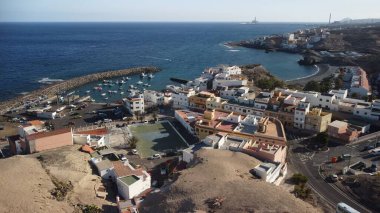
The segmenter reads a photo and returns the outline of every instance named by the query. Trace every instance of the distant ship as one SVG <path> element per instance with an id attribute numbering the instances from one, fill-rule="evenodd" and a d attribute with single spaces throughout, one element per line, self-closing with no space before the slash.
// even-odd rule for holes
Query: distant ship
<path id="1" fill-rule="evenodd" d="M 256 16 L 255 19 L 250 22 L 245 22 L 240 24 L 246 24 L 251 25 L 258 24 L 258 20 L 257 22 Z"/>

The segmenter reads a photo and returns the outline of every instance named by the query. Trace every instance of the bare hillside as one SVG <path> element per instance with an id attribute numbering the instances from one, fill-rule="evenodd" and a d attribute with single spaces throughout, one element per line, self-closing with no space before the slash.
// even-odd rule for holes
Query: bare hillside
<path id="1" fill-rule="evenodd" d="M 293 195 L 281 188 L 261 181 L 252 177 L 249 171 L 261 162 L 245 154 L 221 150 L 200 150 L 198 153 L 198 162 L 195 166 L 184 171 L 174 183 L 161 192 L 148 196 L 142 204 L 141 212 L 193 212 L 197 210 L 201 211 L 232 212 L 319 212 L 319 210 L 308 204 L 294 197 Z M 211 209 L 209 201 L 215 202 L 215 197 L 222 201 L 221 208 Z"/>

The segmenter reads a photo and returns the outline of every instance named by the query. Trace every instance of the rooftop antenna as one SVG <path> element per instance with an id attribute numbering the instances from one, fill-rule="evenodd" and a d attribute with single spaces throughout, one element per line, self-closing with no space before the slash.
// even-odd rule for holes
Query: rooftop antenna
<path id="1" fill-rule="evenodd" d="M 329 20 L 329 24 L 331 24 L 331 14 L 330 12 Z"/>

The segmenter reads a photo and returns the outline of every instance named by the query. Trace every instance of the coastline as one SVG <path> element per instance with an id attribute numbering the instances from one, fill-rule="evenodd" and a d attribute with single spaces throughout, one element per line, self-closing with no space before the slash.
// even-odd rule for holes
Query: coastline
<path id="1" fill-rule="evenodd" d="M 35 99 L 42 95 L 46 95 L 50 97 L 61 91 L 65 91 L 76 88 L 89 83 L 100 80 L 113 78 L 123 76 L 134 75 L 139 74 L 143 72 L 150 73 L 155 73 L 160 71 L 160 69 L 156 67 L 136 67 L 136 68 L 99 72 L 77 77 L 53 84 L 47 86 L 36 90 L 32 91 L 25 95 L 17 96 L 9 100 L 4 101 L 0 102 L 0 115 L 5 114 L 9 109 L 14 108 L 20 107 L 23 103 L 23 102 L 28 100 Z"/>
<path id="2" fill-rule="evenodd" d="M 303 86 L 307 84 L 307 82 L 312 81 L 320 81 L 327 77 L 328 77 L 335 73 L 336 67 L 328 65 L 329 64 L 318 64 L 317 66 L 316 64 L 318 70 L 314 73 L 308 76 L 297 78 L 298 79 L 286 80 L 285 82 L 290 85 L 298 84 L 299 85 L 303 85 Z"/>

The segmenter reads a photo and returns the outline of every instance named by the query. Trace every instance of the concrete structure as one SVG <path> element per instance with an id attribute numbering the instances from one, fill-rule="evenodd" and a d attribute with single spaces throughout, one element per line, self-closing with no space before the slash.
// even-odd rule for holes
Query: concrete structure
<path id="1" fill-rule="evenodd" d="M 135 115 L 133 114 L 139 113 L 141 114 L 145 113 L 144 104 L 144 95 L 138 92 L 131 92 L 130 96 L 126 98 L 123 99 L 124 106 L 130 114 Z"/>
<path id="2" fill-rule="evenodd" d="M 107 159 L 103 160 L 102 160 L 95 163 L 94 164 L 97 170 L 99 176 L 105 179 L 112 179 L 113 175 L 113 171 L 114 167 L 111 161 Z"/>
<path id="3" fill-rule="evenodd" d="M 328 130 L 327 132 L 329 136 L 338 140 L 348 143 L 353 141 L 359 137 L 360 132 L 356 129 L 350 126 L 347 122 L 341 121 L 336 120 L 328 125 Z"/>
<path id="4" fill-rule="evenodd" d="M 191 111 L 185 110 L 176 110 L 175 113 L 175 117 L 188 132 L 195 136 L 196 134 L 194 129 L 196 121 L 200 119 L 203 115 L 203 114 Z"/>
<path id="5" fill-rule="evenodd" d="M 261 164 L 255 167 L 253 172 L 263 180 L 270 183 L 273 183 L 279 178 L 281 174 L 284 176 L 286 175 L 287 170 L 286 165 L 282 164 L 274 163 L 261 163 Z"/>
<path id="6" fill-rule="evenodd" d="M 114 167 L 114 181 L 116 182 L 119 194 L 125 199 L 131 199 L 137 196 L 146 190 L 150 189 L 151 185 L 151 176 L 145 171 L 141 169 L 136 169 L 132 167 L 129 163 L 123 163 L 119 161 L 113 163 Z"/>
<path id="7" fill-rule="evenodd" d="M 172 94 L 172 98 L 173 108 L 176 109 L 188 109 L 189 105 L 189 97 L 193 96 L 195 95 L 195 91 L 192 89 L 188 89 L 186 90 L 182 90 L 177 92 L 173 92 Z"/>
<path id="8" fill-rule="evenodd" d="M 371 94 L 370 92 L 370 88 L 366 72 L 360 67 L 352 66 L 354 67 L 344 67 L 343 69 L 345 73 L 343 79 L 345 81 L 347 89 L 349 89 L 350 94 L 353 95 L 354 93 L 360 96 L 361 97 L 365 97 Z"/>
<path id="9" fill-rule="evenodd" d="M 238 87 L 247 85 L 247 79 L 241 75 L 234 75 L 226 73 L 220 73 L 216 75 L 213 81 L 213 90 L 216 90 L 223 87 Z"/>
<path id="10" fill-rule="evenodd" d="M 163 93 L 152 90 L 145 90 L 144 93 L 144 99 L 145 103 L 147 102 L 151 103 L 156 106 L 159 106 L 164 104 L 164 95 Z"/>
<path id="11" fill-rule="evenodd" d="M 243 115 L 231 112 L 216 110 L 205 111 L 203 115 L 199 114 L 192 120 L 191 129 L 193 134 L 194 134 L 206 144 L 214 148 L 221 148 L 236 151 L 241 151 L 256 157 L 259 157 L 265 160 L 273 162 L 281 162 L 285 160 L 286 154 L 286 139 L 283 127 L 280 121 L 274 118 L 264 117 L 259 117 L 252 115 Z M 188 111 L 180 111 L 176 110 L 177 120 L 182 123 L 188 123 L 187 120 Z"/>
<path id="12" fill-rule="evenodd" d="M 202 91 L 196 95 L 189 97 L 189 107 L 190 109 L 202 111 L 206 110 L 207 101 L 213 98 L 215 98 L 215 96 L 213 93 Z"/>

